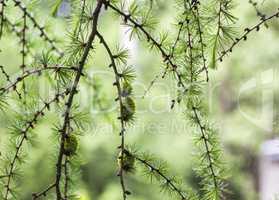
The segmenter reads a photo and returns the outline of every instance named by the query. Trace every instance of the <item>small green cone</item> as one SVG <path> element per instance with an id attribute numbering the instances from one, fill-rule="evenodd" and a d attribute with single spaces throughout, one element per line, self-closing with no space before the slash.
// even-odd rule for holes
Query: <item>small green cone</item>
<path id="1" fill-rule="evenodd" d="M 134 169 L 135 160 L 134 156 L 128 152 L 129 151 L 124 150 L 123 155 L 123 165 L 122 169 L 126 172 L 133 172 L 135 168 Z M 121 168 L 121 150 L 118 156 L 118 164 L 119 168 Z"/>
<path id="2" fill-rule="evenodd" d="M 123 103 L 122 116 L 123 120 L 127 122 L 128 121 L 132 120 L 135 113 L 135 110 L 136 108 L 134 100 L 130 97 L 126 97 Z"/>
<path id="3" fill-rule="evenodd" d="M 68 156 L 72 156 L 76 153 L 78 145 L 78 141 L 75 135 L 72 134 L 70 135 L 67 137 L 66 137 L 64 145 L 64 154 Z"/>

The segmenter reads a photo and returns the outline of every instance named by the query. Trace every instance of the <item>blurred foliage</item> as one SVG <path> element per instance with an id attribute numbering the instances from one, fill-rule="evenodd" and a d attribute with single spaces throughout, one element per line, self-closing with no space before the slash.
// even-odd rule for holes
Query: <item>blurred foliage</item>
<path id="1" fill-rule="evenodd" d="M 225 150 L 226 164 L 230 170 L 229 187 L 231 194 L 227 199 L 240 200 L 258 199 L 258 174 L 257 170 L 261 144 L 264 140 L 276 137 L 279 129 L 279 116 L 278 71 L 277 66 L 279 55 L 279 21 L 268 22 L 268 28 L 252 35 L 235 50 L 232 55 L 219 65 L 217 72 L 210 70 L 210 80 L 208 96 L 210 118 L 217 122 L 221 135 L 221 140 Z M 128 129 L 127 139 L 130 144 L 136 144 L 144 151 L 149 151 L 168 162 L 171 169 L 182 177 L 184 182 L 198 190 L 198 178 L 194 175 L 192 157 L 193 149 L 191 129 L 184 119 L 178 106 L 173 110 L 169 109 L 174 90 L 171 76 L 164 80 L 159 79 L 144 99 L 142 97 L 154 75 L 160 73 L 160 57 L 152 52 L 146 50 L 146 45 L 141 44 L 134 40 L 130 41 L 125 28 L 118 29 L 120 20 L 104 14 L 101 26 L 110 43 L 116 43 L 121 39 L 121 46 L 132 45 L 133 49 L 129 62 L 133 60 L 137 74 L 133 87 L 138 109 L 133 126 Z M 81 180 L 78 191 L 81 200 L 119 200 L 121 196 L 117 175 L 117 156 L 116 149 L 118 145 L 119 137 L 115 131 L 117 122 L 115 112 L 116 106 L 114 102 L 115 92 L 112 85 L 113 79 L 112 74 L 104 63 L 105 50 L 99 50 L 95 55 L 91 64 L 93 68 L 88 69 L 88 74 L 92 75 L 88 80 L 82 79 L 86 84 L 81 90 L 82 95 L 78 97 L 83 110 L 90 111 L 91 120 L 85 129 L 87 133 L 81 139 L 79 147 L 82 153 Z M 58 121 L 56 114 L 51 113 L 42 121 L 35 131 L 39 133 L 34 146 L 30 146 L 26 152 L 29 156 L 27 165 L 23 165 L 24 175 L 19 183 L 23 200 L 29 200 L 32 192 L 39 191 L 49 184 L 50 178 L 54 176 L 53 171 L 55 161 L 48 153 L 53 151 L 52 125 Z M 157 185 L 146 185 L 145 178 L 140 176 L 128 176 L 128 185 L 132 193 L 129 199 L 134 200 L 150 199 L 155 200 L 171 198 L 159 192 Z M 67 19 L 63 17 L 48 18 L 51 11 L 51 1 L 40 1 L 41 8 L 36 10 L 41 21 L 52 25 L 46 29 L 58 40 L 64 40 Z M 1 43 L 0 59 L 7 67 L 9 73 L 15 73 L 20 63 L 19 54 L 20 48 L 16 49 L 18 42 L 8 35 Z M 161 30 L 172 32 L 174 20 L 169 15 L 176 12 L 176 8 L 171 6 L 170 1 L 154 0 L 154 6 L 159 23 L 154 31 Z M 257 13 L 248 1 L 238 0 L 238 4 L 234 11 L 239 19 L 239 26 L 243 25 L 242 29 L 258 21 Z M 0 128 L 0 151 L 4 154 L 8 148 L 4 145 L 7 138 L 7 125 L 14 123 L 10 120 L 12 113 L 1 113 Z M 261 112 L 263 98 L 272 103 L 274 119 L 270 119 Z M 271 14 L 277 1 L 259 1 L 258 7 L 264 13 Z M 43 81 L 34 80 L 34 87 L 39 87 L 42 93 L 49 91 Z M 241 88 L 250 81 L 256 81 L 256 85 L 248 91 L 241 93 Z M 38 42 L 34 41 L 37 51 L 31 53 L 35 54 L 44 50 L 44 46 L 38 46 Z M 18 14 L 11 10 L 12 21 L 17 22 Z M 273 81 L 269 84 L 261 85 L 263 76 L 265 81 Z M 11 106 L 16 106 L 16 102 L 10 102 Z M 95 47 L 101 49 L 97 43 Z"/>

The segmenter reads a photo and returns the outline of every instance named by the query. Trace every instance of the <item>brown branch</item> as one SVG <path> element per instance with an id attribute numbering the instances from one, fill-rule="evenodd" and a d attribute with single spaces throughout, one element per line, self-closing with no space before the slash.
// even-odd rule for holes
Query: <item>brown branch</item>
<path id="1" fill-rule="evenodd" d="M 188 1 L 190 11 L 191 11 L 196 18 L 198 22 L 200 42 L 202 47 L 202 56 L 204 65 L 205 67 L 205 59 L 203 46 L 203 42 L 201 28 L 199 18 L 198 8 L 196 4 L 198 4 L 198 2 L 195 2 L 192 4 Z M 185 21 L 181 21 L 178 23 L 179 27 L 178 33 L 176 37 L 175 41 L 172 46 L 169 54 L 171 58 L 174 58 L 174 52 L 177 45 L 180 39 L 181 34 L 184 26 L 187 21 L 187 14 L 184 20 Z M 147 89 L 145 91 L 142 97 L 143 98 L 144 98 L 153 86 L 160 76 L 160 75 L 157 74 L 152 80 L 149 85 Z M 162 74 L 161 77 L 164 78 L 167 73 L 168 68 L 164 68 L 166 69 L 160 74 Z M 172 100 L 172 104 L 171 108 L 173 108 L 175 103 L 175 100 Z M 208 72 L 207 68 L 205 68 L 206 69 L 207 81 L 208 79 Z M 195 14 L 193 10 L 196 9 L 197 11 L 197 17 Z"/>
<path id="2" fill-rule="evenodd" d="M 128 22 L 132 23 L 134 27 L 139 29 L 145 36 L 147 41 L 148 42 L 152 43 L 160 52 L 162 56 L 164 62 L 167 66 L 167 70 L 170 66 L 172 69 L 172 70 L 177 78 L 178 80 L 178 84 L 179 86 L 183 86 L 184 84 L 182 80 L 181 75 L 178 71 L 177 68 L 177 66 L 172 59 L 171 55 L 170 55 L 163 49 L 162 44 L 161 44 L 155 40 L 147 30 L 139 23 L 135 20 L 131 14 L 127 14 L 123 12 L 108 1 L 105 1 L 105 5 L 110 8 L 121 16 L 123 17 L 123 21 L 126 23 Z"/>
<path id="3" fill-rule="evenodd" d="M 77 74 L 76 75 L 72 86 L 70 92 L 69 97 L 66 104 L 65 103 L 66 109 L 64 115 L 64 120 L 62 128 L 60 131 L 61 133 L 60 146 L 57 163 L 56 166 L 56 198 L 57 200 L 61 200 L 60 182 L 62 169 L 62 162 L 64 155 L 64 145 L 67 134 L 67 127 L 69 126 L 70 120 L 70 113 L 73 102 L 74 96 L 77 92 L 77 87 L 79 83 L 80 77 L 82 76 L 82 72 L 93 43 L 94 40 L 97 33 L 97 28 L 98 18 L 103 4 L 103 0 L 98 0 L 97 5 L 93 13 L 92 20 L 93 22 L 92 29 L 85 47 L 83 54 L 79 63 L 78 70 Z"/>
<path id="4" fill-rule="evenodd" d="M 22 49 L 20 53 L 22 54 L 22 62 L 20 67 L 22 70 L 22 74 L 26 73 L 25 72 L 26 64 L 26 58 L 27 54 L 26 50 L 27 42 L 26 37 L 26 33 L 28 26 L 27 28 L 26 18 L 27 20 L 26 14 L 24 11 L 23 16 L 23 27 L 21 33 L 22 31 L 22 37 L 21 41 L 22 45 Z M 24 80 L 22 81 L 23 93 L 26 94 L 26 91 L 25 84 Z"/>
<path id="5" fill-rule="evenodd" d="M 190 30 L 189 25 L 190 21 L 188 19 L 187 21 L 187 25 L 186 27 L 188 35 L 188 42 L 187 40 L 189 51 L 190 67 L 190 81 L 192 85 L 193 81 L 193 76 L 194 72 L 193 69 L 194 71 L 193 67 L 194 68 L 193 64 L 194 66 L 193 61 L 193 53 L 192 49 L 193 51 L 192 39 Z M 185 53 L 186 55 L 186 52 Z"/>
<path id="6" fill-rule="evenodd" d="M 36 75 L 36 74 L 40 75 L 43 71 L 47 71 L 52 70 L 55 72 L 59 72 L 61 70 L 67 70 L 78 71 L 78 69 L 74 67 L 62 67 L 56 66 L 54 67 L 45 67 L 37 69 L 33 69 L 27 70 L 22 75 L 17 77 L 15 81 L 13 82 L 10 81 L 10 84 L 5 87 L 0 88 L 0 94 L 2 94 L 6 93 L 11 89 L 16 89 L 17 85 L 25 79 L 32 75 Z"/>
<path id="7" fill-rule="evenodd" d="M 51 104 L 55 102 L 59 102 L 59 98 L 62 97 L 63 99 L 65 95 L 68 95 L 69 91 L 67 90 L 61 93 L 57 93 L 53 99 L 47 102 L 45 102 L 43 107 L 35 113 L 33 117 L 30 121 L 26 123 L 26 125 L 25 129 L 21 130 L 21 137 L 19 140 L 19 142 L 16 147 L 16 151 L 14 156 L 13 157 L 8 170 L 7 179 L 7 183 L 5 186 L 6 190 L 5 188 L 4 200 L 8 200 L 9 199 L 9 195 L 11 192 L 11 186 L 12 176 L 14 175 L 14 171 L 16 163 L 19 158 L 19 155 L 24 143 L 24 141 L 28 141 L 29 140 L 28 135 L 28 133 L 30 129 L 34 129 L 34 125 L 38 122 L 39 117 L 44 116 L 44 111 L 48 109 Z"/>
<path id="8" fill-rule="evenodd" d="M 175 49 L 180 39 L 181 34 L 183 29 L 184 24 L 186 20 L 178 22 L 179 28 L 175 41 L 172 46 L 169 54 L 171 58 L 174 58 L 174 55 Z M 159 78 L 160 77 L 164 78 L 167 73 L 168 67 L 167 67 L 163 70 L 165 71 L 160 72 L 160 74 L 158 74 L 153 78 L 148 87 L 144 92 L 143 96 L 142 97 L 142 98 L 146 98 L 145 97 L 147 94 L 151 89 L 155 83 Z"/>
<path id="9" fill-rule="evenodd" d="M 194 107 L 192 107 L 196 121 L 200 129 L 200 130 L 206 151 L 206 153 L 208 160 L 211 173 L 211 174 L 213 178 L 214 187 L 218 190 L 218 185 L 216 173 L 213 167 L 213 160 L 210 151 L 210 145 L 207 139 L 206 140 L 206 135 L 205 128 L 202 124 L 201 120 L 198 115 L 198 108 Z M 189 57 L 190 61 L 190 81 L 192 85 L 195 80 L 193 78 L 194 73 L 196 73 L 193 70 L 194 65 L 193 61 L 193 52 L 192 37 L 189 26 L 189 20 L 186 27 L 187 28 L 188 36 Z M 221 25 L 221 2 L 220 5 L 220 11 L 218 21 L 218 30 L 217 35 L 219 35 L 219 29 Z"/>
<path id="10" fill-rule="evenodd" d="M 236 38 L 236 39 L 233 43 L 228 49 L 221 52 L 221 57 L 220 55 L 218 59 L 217 57 L 217 61 L 220 60 L 218 61 L 222 62 L 224 57 L 228 54 L 232 52 L 233 48 L 242 41 L 246 41 L 248 37 L 249 34 L 254 31 L 259 31 L 261 26 L 261 25 L 270 20 L 276 17 L 277 19 L 279 16 L 279 11 L 276 12 L 270 16 L 265 18 L 262 18 L 261 21 L 250 28 L 245 28 L 244 33 L 240 38 Z"/>
<path id="11" fill-rule="evenodd" d="M 174 52 L 177 45 L 180 39 L 180 34 L 181 36 L 182 31 L 185 21 L 181 21 L 178 23 L 179 27 L 180 25 L 179 30 L 174 43 L 172 46 L 170 54 L 171 57 L 174 57 Z"/>
<path id="12" fill-rule="evenodd" d="M 121 165 L 119 173 L 120 181 L 122 189 L 123 199 L 124 200 L 126 199 L 127 192 L 124 180 L 123 160 L 124 155 L 125 141 L 125 126 L 123 114 L 123 105 L 122 92 L 120 82 L 120 78 L 115 61 L 114 56 L 107 43 L 101 34 L 97 32 L 97 36 L 99 37 L 100 41 L 103 45 L 107 52 L 110 58 L 111 62 L 111 66 L 113 69 L 115 76 L 115 82 L 114 84 L 117 88 L 118 97 L 117 98 L 119 102 L 120 114 L 121 129 L 120 133 L 121 139 L 121 143 L 120 147 L 121 151 L 120 157 Z"/>
<path id="13" fill-rule="evenodd" d="M 203 69 L 205 70 L 206 74 L 206 81 L 209 82 L 209 74 L 208 69 L 206 65 L 205 51 L 204 48 L 203 37 L 202 35 L 203 33 L 200 20 L 199 8 L 197 4 L 196 6 L 196 15 L 195 15 L 197 22 L 198 29 L 199 35 L 199 42 L 201 46 L 201 53 L 203 64 Z"/>
<path id="14" fill-rule="evenodd" d="M 186 200 L 187 199 L 185 194 L 176 185 L 172 180 L 172 179 L 163 173 L 159 168 L 155 167 L 152 163 L 148 162 L 148 160 L 140 158 L 140 157 L 128 151 L 134 158 L 152 171 L 159 175 L 161 177 L 171 186 L 172 190 L 180 196 L 182 200 Z M 126 148 L 125 150 L 127 151 Z"/>
<path id="15" fill-rule="evenodd" d="M 63 54 L 55 44 L 53 40 L 51 39 L 50 38 L 45 31 L 45 28 L 39 25 L 39 24 L 33 16 L 27 9 L 23 3 L 21 1 L 17 0 L 13 0 L 14 3 L 16 7 L 20 8 L 20 9 L 31 21 L 35 28 L 37 28 L 40 32 L 40 37 L 44 38 L 44 40 L 48 42 L 51 46 L 52 50 L 55 50 L 62 58 Z"/>
<path id="16" fill-rule="evenodd" d="M 47 196 L 47 194 L 50 190 L 54 188 L 56 184 L 54 183 L 50 185 L 46 188 L 46 189 L 40 192 L 36 193 L 34 193 L 32 194 L 33 200 L 35 200 L 43 196 Z"/>
<path id="17" fill-rule="evenodd" d="M 210 145 L 208 139 L 207 135 L 205 131 L 205 126 L 203 125 L 202 124 L 201 120 L 198 114 L 198 109 L 195 107 L 192 108 L 195 116 L 195 118 L 200 129 L 201 135 L 202 133 L 201 139 L 203 140 L 206 151 L 206 155 L 209 163 L 209 166 L 213 180 L 215 189 L 219 189 L 218 184 L 217 178 L 218 178 L 216 174 L 213 165 L 214 167 L 214 162 L 211 155 Z"/>

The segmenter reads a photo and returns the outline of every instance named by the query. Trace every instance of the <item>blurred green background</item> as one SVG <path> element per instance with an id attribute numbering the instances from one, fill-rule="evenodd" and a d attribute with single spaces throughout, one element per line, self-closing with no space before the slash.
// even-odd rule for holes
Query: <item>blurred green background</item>
<path id="1" fill-rule="evenodd" d="M 259 200 L 259 173 L 258 166 L 262 144 L 265 140 L 276 138 L 278 133 L 279 101 L 278 90 L 279 26 L 278 21 L 268 22 L 268 28 L 263 28 L 257 33 L 252 33 L 247 41 L 241 43 L 225 61 L 220 63 L 217 71 L 210 71 L 210 79 L 209 86 L 205 88 L 206 94 L 205 100 L 208 104 L 211 119 L 219 129 L 221 139 L 225 154 L 225 161 L 230 172 L 228 180 L 228 188 L 232 191 L 228 199 L 239 200 Z M 182 178 L 184 182 L 198 190 L 197 179 L 192 170 L 194 166 L 193 157 L 195 150 L 192 140 L 193 134 L 181 107 L 176 106 L 174 110 L 170 110 L 171 99 L 176 95 L 174 82 L 170 76 L 163 80 L 159 79 L 144 99 L 142 95 L 155 75 L 160 73 L 163 68 L 160 56 L 149 51 L 144 43 L 134 40 L 128 43 L 129 37 L 125 32 L 125 28 L 118 25 L 122 22 L 110 12 L 101 14 L 100 30 L 109 40 L 110 45 L 114 46 L 121 41 L 119 45 L 132 47 L 130 62 L 138 73 L 134 84 L 137 108 L 136 122 L 127 131 L 127 143 L 136 146 L 139 150 L 151 152 L 169 163 L 170 171 Z M 78 97 L 82 109 L 89 111 L 92 119 L 85 135 L 81 138 L 80 147 L 80 155 L 82 155 L 81 180 L 76 190 L 82 200 L 119 200 L 121 196 L 119 179 L 116 175 L 117 171 L 117 147 L 120 143 L 118 132 L 119 126 L 116 113 L 116 105 L 114 101 L 116 94 L 112 85 L 113 79 L 113 73 L 108 67 L 109 61 L 105 56 L 105 52 L 100 45 L 95 43 L 95 52 L 89 61 L 86 71 L 92 79 L 83 79 L 81 91 Z M 20 183 L 20 199 L 29 200 L 32 192 L 39 191 L 51 182 L 54 178 L 55 159 L 53 155 L 54 149 L 57 145 L 56 140 L 51 137 L 53 124 L 59 120 L 59 116 L 53 112 L 43 119 L 34 131 L 37 135 L 37 142 L 35 146 L 28 146 L 26 151 L 28 155 L 28 164 L 23 164 L 23 176 Z M 127 176 L 127 185 L 132 194 L 128 199 L 135 200 L 151 200 L 170 199 L 167 195 L 160 193 L 160 189 L 156 185 L 150 184 L 143 177 L 131 174 Z M 42 23 L 49 24 L 47 30 L 54 38 L 58 38 L 58 45 L 63 48 L 62 42 L 65 38 L 67 27 L 66 19 L 62 17 L 53 18 L 49 16 L 51 1 L 42 1 L 41 6 L 36 9 L 36 13 Z M 16 77 L 21 60 L 19 55 L 20 49 L 18 42 L 12 34 L 8 34 L 1 42 L 2 50 L 0 54 L 1 64 L 4 63 L 12 77 Z M 174 33 L 174 14 L 176 10 L 172 1 L 157 0 L 154 7 L 156 16 L 159 20 L 158 31 Z M 253 7 L 246 1 L 238 0 L 238 4 L 235 10 L 235 14 L 239 19 L 235 28 L 241 33 L 247 27 L 260 21 Z M 0 128 L 0 150 L 4 156 L 9 135 L 6 127 L 10 122 L 8 113 L 1 113 Z M 276 11 L 276 1 L 258 1 L 259 8 L 268 15 Z M 39 33 L 29 33 L 29 39 L 36 48 L 35 54 L 39 54 L 45 47 L 35 35 Z M 12 21 L 17 22 L 19 14 L 11 8 L 8 13 Z M 45 81 L 39 81 L 39 90 L 47 91 Z M 1 83 L 4 78 L 1 74 Z"/>

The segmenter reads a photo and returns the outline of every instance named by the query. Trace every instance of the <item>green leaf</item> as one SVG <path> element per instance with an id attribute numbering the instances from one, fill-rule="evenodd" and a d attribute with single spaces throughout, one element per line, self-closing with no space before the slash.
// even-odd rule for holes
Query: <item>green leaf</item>
<path id="1" fill-rule="evenodd" d="M 53 6 L 52 9 L 51 13 L 53 15 L 51 16 L 56 16 L 57 12 L 61 5 L 63 1 L 64 0 L 56 0 L 56 1 Z"/>
<path id="2" fill-rule="evenodd" d="M 213 49 L 212 47 L 212 52 L 211 61 L 209 67 L 213 69 L 216 69 L 217 68 L 216 61 L 217 47 L 218 36 L 216 36 L 214 40 Z"/>

